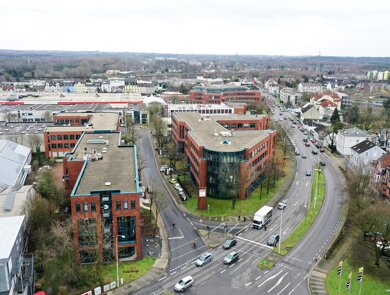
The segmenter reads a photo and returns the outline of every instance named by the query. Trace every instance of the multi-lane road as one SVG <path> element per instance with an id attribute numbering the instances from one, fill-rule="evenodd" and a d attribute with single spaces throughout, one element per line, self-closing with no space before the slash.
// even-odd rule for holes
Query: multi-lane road
<path id="1" fill-rule="evenodd" d="M 162 212 L 162 217 L 166 225 L 169 239 L 170 258 L 169 267 L 164 275 L 154 283 L 141 290 L 136 294 L 161 294 L 166 290 L 172 290 L 175 283 L 185 276 L 190 275 L 194 278 L 195 284 L 184 292 L 188 294 L 236 294 L 240 291 L 244 294 L 308 294 L 307 277 L 310 269 L 318 256 L 322 256 L 338 225 L 343 197 L 340 180 L 337 170 L 330 159 L 323 152 L 313 156 L 311 151 L 318 148 L 312 146 L 306 147 L 303 142 L 304 135 L 296 128 L 290 128 L 290 137 L 299 151 L 308 157 L 297 156 L 297 169 L 294 182 L 286 194 L 287 206 L 283 212 L 282 224 L 281 219 L 282 210 L 274 210 L 273 219 L 266 231 L 254 229 L 248 225 L 244 227 L 238 227 L 237 244 L 233 249 L 240 254 L 240 259 L 235 263 L 228 266 L 223 264 L 223 258 L 230 252 L 221 248 L 208 249 L 202 242 L 195 232 L 193 227 L 199 225 L 197 220 L 193 220 L 177 209 L 169 194 L 165 184 L 160 177 L 149 134 L 142 129 L 140 142 L 142 158 L 147 160 L 147 166 L 142 172 L 147 185 L 152 180 L 157 185 L 163 188 L 166 197 L 170 199 L 171 205 Z M 273 249 L 265 244 L 271 234 L 281 234 L 282 241 L 295 228 L 304 217 L 309 207 L 315 205 L 310 203 L 310 195 L 312 176 L 306 176 L 305 170 L 313 170 L 320 160 L 324 161 L 326 165 L 323 170 L 326 180 L 326 195 L 321 212 L 311 229 L 295 248 L 278 262 L 276 266 L 268 271 L 263 271 L 258 268 L 257 262 Z M 212 262 L 203 267 L 196 267 L 194 263 L 199 254 L 208 250 L 214 257 Z M 286 112 L 280 117 L 277 111 L 274 120 L 290 115 Z M 213 226 L 214 231 L 222 228 L 223 224 Z M 198 247 L 193 249 L 192 242 L 195 238 Z M 175 223 L 175 228 L 171 227 Z"/>

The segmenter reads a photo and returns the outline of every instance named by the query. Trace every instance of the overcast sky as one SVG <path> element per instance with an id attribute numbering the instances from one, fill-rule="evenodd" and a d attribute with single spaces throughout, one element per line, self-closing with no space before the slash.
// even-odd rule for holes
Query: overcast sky
<path id="1" fill-rule="evenodd" d="M 36 50 L 83 50 L 178 53 L 227 54 L 304 55 L 315 55 L 340 56 L 390 56 L 390 0 L 329 0 L 325 1 L 309 0 L 235 0 L 108 0 L 104 1 L 76 0 L 57 1 L 53 0 L 0 0 L 0 49 Z"/>

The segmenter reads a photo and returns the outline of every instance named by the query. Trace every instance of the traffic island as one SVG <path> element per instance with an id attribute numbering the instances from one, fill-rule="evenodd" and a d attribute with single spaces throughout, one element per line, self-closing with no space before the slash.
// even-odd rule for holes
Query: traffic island
<path id="1" fill-rule="evenodd" d="M 206 245 L 210 248 L 215 248 L 222 244 L 225 240 L 232 237 L 234 235 L 230 234 L 226 234 L 213 231 L 209 231 L 201 229 L 196 229 L 196 231 L 198 234 L 203 240 Z"/>
<path id="2" fill-rule="evenodd" d="M 258 265 L 259 269 L 264 270 L 268 270 L 272 268 L 275 264 L 271 261 L 267 259 L 263 258 L 259 260 Z"/>

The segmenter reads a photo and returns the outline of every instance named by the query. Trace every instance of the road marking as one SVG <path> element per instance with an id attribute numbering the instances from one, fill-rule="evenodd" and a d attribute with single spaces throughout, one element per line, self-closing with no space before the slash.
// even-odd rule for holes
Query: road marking
<path id="1" fill-rule="evenodd" d="M 281 283 L 284 278 L 288 273 L 285 273 L 277 282 L 272 288 L 268 290 L 268 294 L 270 292 Z"/>
<path id="2" fill-rule="evenodd" d="M 182 270 L 188 267 L 186 266 L 185 266 L 181 268 Z"/>
<path id="3" fill-rule="evenodd" d="M 246 287 L 252 284 L 252 282 L 248 282 L 250 283 L 245 284 Z"/>
<path id="4" fill-rule="evenodd" d="M 172 237 L 168 238 L 168 240 L 172 240 L 185 238 L 184 237 L 184 236 L 181 230 L 179 229 L 181 235 L 180 236 Z"/>
<path id="5" fill-rule="evenodd" d="M 299 183 L 299 179 L 296 183 L 297 187 Z"/>
<path id="6" fill-rule="evenodd" d="M 296 201 L 293 206 L 295 207 L 298 203 L 300 201 Z"/>
<path id="7" fill-rule="evenodd" d="M 171 272 L 170 275 L 172 275 L 176 273 L 178 271 L 173 271 L 175 272 Z"/>
<path id="8" fill-rule="evenodd" d="M 159 279 L 157 280 L 159 281 L 163 280 L 167 277 L 165 276 Z"/>
<path id="9" fill-rule="evenodd" d="M 254 280 L 256 281 L 262 277 L 261 275 L 259 276 Z"/>
<path id="10" fill-rule="evenodd" d="M 270 231 L 272 231 L 275 227 L 275 226 L 271 228 Z"/>
<path id="11" fill-rule="evenodd" d="M 283 232 L 284 236 L 286 233 L 289 228 L 289 225 Z"/>
<path id="12" fill-rule="evenodd" d="M 237 239 L 241 239 L 241 240 L 249 242 L 259 246 L 261 246 L 272 250 L 274 248 L 269 246 L 268 245 L 262 244 L 258 242 L 253 241 L 242 237 L 236 237 Z"/>
<path id="13" fill-rule="evenodd" d="M 225 272 L 227 270 L 225 269 L 220 272 L 221 274 Z"/>
<path id="14" fill-rule="evenodd" d="M 257 286 L 260 287 L 267 282 L 272 279 L 276 277 L 282 272 L 284 271 L 282 270 L 281 269 L 278 273 L 270 277 L 264 281 L 259 285 Z"/>
<path id="15" fill-rule="evenodd" d="M 306 185 L 307 187 L 309 184 L 309 182 L 307 182 Z"/>
<path id="16" fill-rule="evenodd" d="M 290 282 L 276 295 L 279 295 L 284 292 L 284 290 L 288 288 L 288 286 L 292 283 Z"/>
<path id="17" fill-rule="evenodd" d="M 238 223 L 234 225 L 228 232 L 229 233 L 237 226 L 240 224 Z"/>

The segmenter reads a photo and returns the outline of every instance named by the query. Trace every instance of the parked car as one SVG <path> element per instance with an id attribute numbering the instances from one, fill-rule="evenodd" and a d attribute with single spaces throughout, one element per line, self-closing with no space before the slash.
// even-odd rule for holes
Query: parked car
<path id="1" fill-rule="evenodd" d="M 181 188 L 180 184 L 178 183 L 176 183 L 173 185 L 176 190 L 180 190 Z"/>
<path id="2" fill-rule="evenodd" d="M 235 245 L 237 244 L 237 240 L 235 239 L 229 239 L 225 241 L 222 246 L 224 250 L 225 249 L 229 249 Z"/>
<path id="3" fill-rule="evenodd" d="M 326 166 L 326 163 L 324 161 L 320 161 L 320 166 Z"/>
<path id="4" fill-rule="evenodd" d="M 227 255 L 225 257 L 223 262 L 225 263 L 223 264 L 231 264 L 238 260 L 239 258 L 239 254 L 237 252 L 233 251 L 234 252 L 231 252 Z"/>
<path id="5" fill-rule="evenodd" d="M 299 150 L 295 150 L 295 155 L 300 155 L 300 154 Z"/>
<path id="6" fill-rule="evenodd" d="M 196 266 L 203 266 L 208 263 L 212 261 L 213 259 L 212 255 L 210 254 L 212 253 L 206 252 L 202 254 L 199 257 L 196 261 Z"/>
<path id="7" fill-rule="evenodd" d="M 187 200 L 187 195 L 183 192 L 185 191 L 179 191 L 178 193 L 181 200 L 183 201 Z"/>
<path id="8" fill-rule="evenodd" d="M 312 175 L 312 171 L 310 170 L 306 170 L 306 176 L 311 176 Z"/>
<path id="9" fill-rule="evenodd" d="M 308 157 L 304 154 L 302 154 L 302 158 L 304 159 Z"/>
<path id="10" fill-rule="evenodd" d="M 176 178 L 172 178 L 168 180 L 169 182 L 169 183 L 173 184 L 177 183 L 177 182 Z"/>
<path id="11" fill-rule="evenodd" d="M 275 247 L 279 241 L 279 235 L 271 235 L 268 240 L 267 243 L 267 245 Z"/>
<path id="12" fill-rule="evenodd" d="M 306 147 L 310 147 L 310 143 L 307 141 L 305 144 Z"/>
<path id="13" fill-rule="evenodd" d="M 278 204 L 278 209 L 280 210 L 284 210 L 285 209 L 287 205 L 287 201 L 285 200 L 284 200 L 279 203 Z"/>
<path id="14" fill-rule="evenodd" d="M 162 165 L 160 168 L 160 172 L 164 172 L 168 167 L 168 165 Z"/>
<path id="15" fill-rule="evenodd" d="M 179 281 L 179 282 L 175 284 L 174 289 L 175 291 L 180 292 L 184 291 L 185 290 L 194 284 L 194 281 L 192 277 L 191 276 L 187 276 L 183 278 Z"/>
<path id="16" fill-rule="evenodd" d="M 303 142 L 307 142 L 309 140 L 307 138 L 303 138 Z"/>
<path id="17" fill-rule="evenodd" d="M 325 151 L 323 147 L 321 147 L 320 150 L 320 152 L 325 152 Z"/>
<path id="18" fill-rule="evenodd" d="M 315 150 L 312 150 L 312 154 L 318 155 L 317 154 L 319 153 Z"/>

